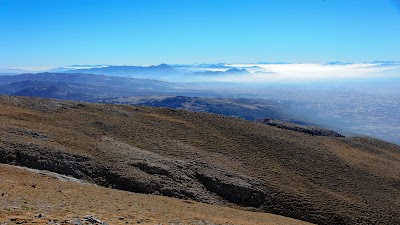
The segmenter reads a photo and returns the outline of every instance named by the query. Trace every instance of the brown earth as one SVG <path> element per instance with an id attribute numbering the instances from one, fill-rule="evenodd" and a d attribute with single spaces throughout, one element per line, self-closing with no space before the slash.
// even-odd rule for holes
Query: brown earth
<path id="1" fill-rule="evenodd" d="M 400 224 L 400 146 L 368 138 L 320 137 L 213 114 L 199 113 L 176 110 L 134 106 L 89 104 L 40 99 L 0 96 L 0 162 L 20 165 L 57 172 L 88 180 L 97 184 L 135 192 L 158 194 L 239 208 L 272 213 L 320 224 Z"/>
<path id="2" fill-rule="evenodd" d="M 79 221 L 84 222 L 83 218 L 89 214 L 102 222 L 110 224 L 196 224 L 200 225 L 229 224 L 255 224 L 277 225 L 292 224 L 305 225 L 309 223 L 271 214 L 255 212 L 251 212 L 190 201 L 160 196 L 140 194 L 101 187 L 95 185 L 72 182 L 53 174 L 48 174 L 44 171 L 31 171 L 13 166 L 0 164 L 0 223 L 15 224 L 48 224 L 52 222 L 62 224 L 73 224 Z"/>

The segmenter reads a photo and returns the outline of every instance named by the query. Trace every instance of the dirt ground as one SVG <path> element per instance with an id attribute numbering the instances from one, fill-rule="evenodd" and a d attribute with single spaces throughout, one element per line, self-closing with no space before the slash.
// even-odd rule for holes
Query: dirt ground
<path id="1" fill-rule="evenodd" d="M 39 171 L 34 172 L 23 168 L 0 164 L 0 224 L 80 224 L 79 220 L 83 224 L 93 224 L 83 220 L 84 216 L 91 215 L 103 222 L 110 224 L 229 224 L 288 224 L 299 225 L 308 223 L 272 214 L 252 212 L 217 206 L 160 196 L 140 194 L 110 189 L 76 181 Z"/>
<path id="2" fill-rule="evenodd" d="M 156 194 L 224 206 L 235 205 L 261 212 L 271 213 L 319 224 L 400 224 L 400 146 L 367 137 L 322 137 L 214 114 L 198 113 L 164 108 L 94 104 L 35 98 L 0 96 L 0 163 L 10 164 L 51 171 L 84 179 L 102 186 L 139 193 Z M 77 196 L 74 202 L 75 208 L 89 204 L 88 197 L 82 204 Z M 116 201 L 97 202 L 103 209 Z M 242 216 L 238 216 L 246 224 L 250 223 Z M 127 217 L 117 222 L 127 222 Z M 92 194 L 92 202 L 97 198 Z M 185 203 L 186 208 L 192 205 Z"/>

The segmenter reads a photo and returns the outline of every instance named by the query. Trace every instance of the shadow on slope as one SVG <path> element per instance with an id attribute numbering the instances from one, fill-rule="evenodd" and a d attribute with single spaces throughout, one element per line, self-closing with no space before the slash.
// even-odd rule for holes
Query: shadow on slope
<path id="1" fill-rule="evenodd" d="M 90 180 L 99 184 L 131 191 L 159 194 L 217 204 L 236 205 L 266 212 L 270 212 L 320 224 L 339 224 L 374 223 L 399 224 L 400 190 L 400 147 L 368 138 L 354 138 L 320 137 L 222 116 L 177 110 L 119 105 L 106 105 L 66 102 L 53 100 L 0 96 L 0 138 L 0 162 L 54 171 Z"/>

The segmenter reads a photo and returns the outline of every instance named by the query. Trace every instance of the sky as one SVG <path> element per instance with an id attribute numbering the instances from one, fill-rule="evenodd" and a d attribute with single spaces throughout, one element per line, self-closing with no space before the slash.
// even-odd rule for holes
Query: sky
<path id="1" fill-rule="evenodd" d="M 377 60 L 391 60 L 400 61 L 400 0 L 230 0 L 0 0 L 0 67 L 15 68 L 36 68 L 62 66 L 78 64 L 144 65 L 166 63 L 247 63 L 280 61 L 298 63 L 321 63 L 333 61 L 354 62 L 359 63 Z"/>

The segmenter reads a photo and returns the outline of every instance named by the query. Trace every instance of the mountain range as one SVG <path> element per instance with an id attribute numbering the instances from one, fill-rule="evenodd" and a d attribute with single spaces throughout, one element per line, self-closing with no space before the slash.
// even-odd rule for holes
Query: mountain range
<path id="1" fill-rule="evenodd" d="M 94 68 L 82 69 L 77 69 L 64 72 L 71 73 L 79 73 L 90 74 L 105 75 L 112 76 L 129 77 L 149 79 L 161 79 L 166 76 L 173 76 L 180 75 L 183 73 L 169 65 L 165 64 L 162 64 L 154 66 L 110 66 Z"/>
<path id="2" fill-rule="evenodd" d="M 99 97 L 108 97 L 125 96 L 150 93 L 156 93 L 173 91 L 175 88 L 173 84 L 154 80 L 119 77 L 85 74 L 53 73 L 39 73 L 37 74 L 25 74 L 13 76 L 0 76 L 0 93 L 3 94 L 23 96 L 31 96 L 51 98 L 77 100 L 83 101 Z"/>
<path id="3" fill-rule="evenodd" d="M 13 76 L 6 76 L 0 77 L 0 94 L 19 96 L 27 96 L 68 100 L 82 101 L 113 104 L 121 104 L 142 105 L 172 108 L 201 112 L 206 112 L 241 118 L 254 121 L 259 119 L 270 118 L 278 119 L 298 123 L 303 123 L 303 121 L 295 116 L 290 114 L 287 103 L 282 101 L 253 99 L 245 98 L 226 98 L 218 97 L 219 94 L 208 90 L 197 89 L 202 84 L 194 83 L 185 85 L 154 80 L 146 79 L 120 77 L 88 74 L 52 73 L 39 73 L 37 74 L 25 74 Z M 203 86 L 215 88 L 212 83 L 207 83 Z M 195 97 L 201 95 L 211 97 Z"/>

